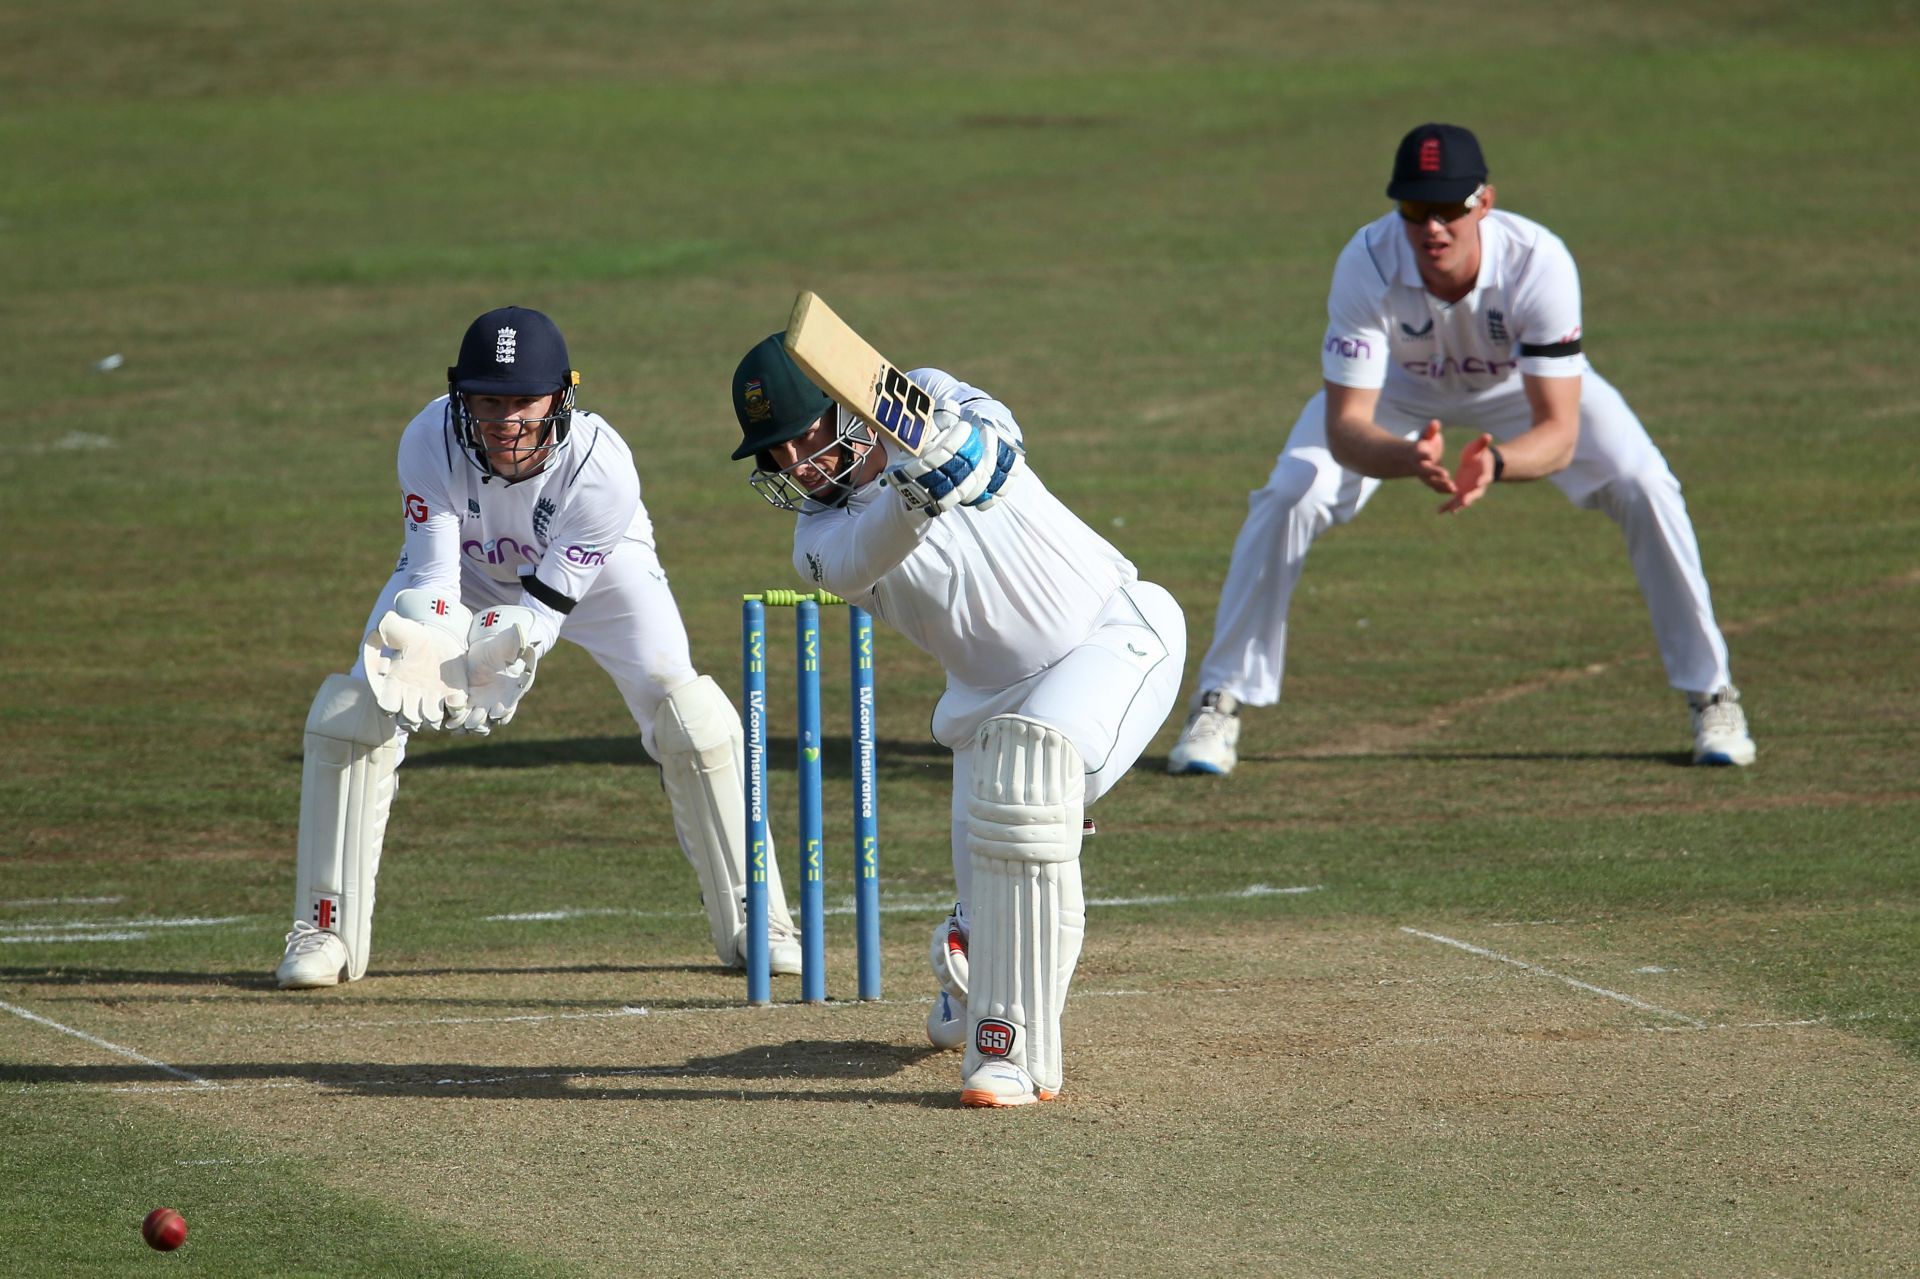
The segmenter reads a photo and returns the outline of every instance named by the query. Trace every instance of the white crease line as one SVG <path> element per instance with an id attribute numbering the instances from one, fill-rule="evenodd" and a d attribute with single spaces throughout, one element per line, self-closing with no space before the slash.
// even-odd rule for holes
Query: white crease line
<path id="1" fill-rule="evenodd" d="M 1321 885 L 1276 887 L 1255 883 L 1243 889 L 1208 894 L 1094 898 L 1088 900 L 1086 905 L 1104 907 L 1151 906 L 1203 901 L 1250 899 L 1271 896 L 1298 895 L 1321 891 Z M 555 910 L 482 916 L 482 922 L 549 922 L 588 917 L 616 915 L 634 917 L 678 918 L 705 918 L 702 912 L 668 912 L 633 910 L 618 908 L 569 908 Z M 942 896 L 882 902 L 881 913 L 934 912 L 951 909 L 951 897 Z M 843 902 L 824 909 L 826 915 L 847 915 L 857 913 L 853 903 Z"/>
<path id="2" fill-rule="evenodd" d="M 125 901 L 121 895 L 91 897 L 47 897 L 0 900 L 0 908 L 55 905 L 92 905 L 115 904 Z"/>
<path id="3" fill-rule="evenodd" d="M 20 923 L 0 924 L 0 934 L 86 933 L 91 931 L 137 929 L 202 927 L 240 922 L 248 917 L 242 916 L 221 917 L 142 918 L 119 920 L 83 921 L 32 921 Z"/>
<path id="4" fill-rule="evenodd" d="M 36 934 L 24 936 L 0 936 L 0 944 L 53 944 L 83 942 L 133 941 L 146 939 L 150 934 L 143 931 L 120 931 L 116 932 L 92 932 L 65 934 Z"/>
<path id="5" fill-rule="evenodd" d="M 0 1009 L 70 1035 L 119 1055 L 144 1064 L 203 1088 L 216 1087 L 210 1081 L 152 1058 L 97 1037 L 61 1024 L 22 1008 L 0 1001 Z"/>
<path id="6" fill-rule="evenodd" d="M 1459 949 L 1478 956 L 1489 958 L 1606 998 L 1658 1015 L 1676 1020 L 1698 1029 L 1707 1029 L 1708 1023 L 1681 1013 L 1655 1005 L 1628 995 L 1575 979 L 1467 942 L 1403 926 L 1400 931 Z"/>
<path id="7" fill-rule="evenodd" d="M 341 1023 L 312 1023 L 290 1028 L 302 1031 L 321 1031 L 349 1028 L 353 1029 L 404 1026 L 526 1023 L 552 1021 L 581 1020 L 652 1016 L 653 1011 L 645 1007 L 629 1006 L 618 1009 L 589 1012 L 454 1018 L 408 1019 L 381 1021 L 360 1021 Z"/>

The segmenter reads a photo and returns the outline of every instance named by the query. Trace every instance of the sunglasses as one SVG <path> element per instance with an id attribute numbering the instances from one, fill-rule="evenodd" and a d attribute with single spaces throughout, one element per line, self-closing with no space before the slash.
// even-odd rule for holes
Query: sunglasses
<path id="1" fill-rule="evenodd" d="M 1398 202 L 1400 216 L 1411 223 L 1422 224 L 1436 217 L 1443 223 L 1449 224 L 1465 217 L 1479 206 L 1485 187 L 1483 183 L 1462 201 L 1451 203 L 1405 200 Z"/>

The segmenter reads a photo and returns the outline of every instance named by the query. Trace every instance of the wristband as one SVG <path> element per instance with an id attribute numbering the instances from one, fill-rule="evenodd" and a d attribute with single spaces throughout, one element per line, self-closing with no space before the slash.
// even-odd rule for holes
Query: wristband
<path id="1" fill-rule="evenodd" d="M 1493 461 L 1493 482 L 1500 482 L 1504 472 L 1504 458 L 1497 446 L 1489 445 L 1487 451 L 1491 454 Z"/>

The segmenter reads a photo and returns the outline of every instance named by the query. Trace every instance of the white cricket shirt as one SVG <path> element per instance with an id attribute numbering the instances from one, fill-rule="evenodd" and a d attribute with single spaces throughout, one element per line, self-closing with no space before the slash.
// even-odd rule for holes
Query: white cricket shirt
<path id="1" fill-rule="evenodd" d="M 408 571 L 412 586 L 456 592 L 463 568 L 524 589 L 520 602 L 534 611 L 541 634 L 534 637 L 542 649 L 549 648 L 566 614 L 587 594 L 606 562 L 626 540 L 652 541 L 651 523 L 640 500 L 640 484 L 629 447 L 604 419 L 590 412 L 575 411 L 564 448 L 537 476 L 513 482 L 483 475 L 459 442 L 443 396 L 428 404 L 404 429 L 397 455 L 406 532 L 399 570 Z"/>
<path id="2" fill-rule="evenodd" d="M 1544 377 L 1579 377 L 1588 367 L 1581 350 L 1580 285 L 1573 258 L 1560 238 L 1536 222 L 1495 208 L 1480 222 L 1481 252 L 1479 275 L 1471 293 L 1450 304 L 1426 290 L 1403 221 L 1396 210 L 1358 230 L 1336 262 L 1328 304 L 1329 324 L 1323 343 L 1323 375 L 1330 383 L 1361 389 L 1383 389 L 1388 398 L 1444 409 L 1503 395 L 1524 395 L 1520 374 Z"/>
<path id="3" fill-rule="evenodd" d="M 1054 497 L 1023 458 L 987 510 L 959 507 L 933 518 L 907 508 L 891 484 L 876 480 L 854 493 L 846 505 L 797 518 L 793 561 L 802 578 L 868 609 L 942 664 L 950 680 L 980 690 L 1002 689 L 1050 667 L 1091 635 L 1110 596 L 1139 577 L 1134 565 Z M 921 368 L 907 375 L 936 399 L 958 399 L 975 418 L 990 421 L 1017 443 L 1020 429 L 1003 403 L 937 369 Z"/>

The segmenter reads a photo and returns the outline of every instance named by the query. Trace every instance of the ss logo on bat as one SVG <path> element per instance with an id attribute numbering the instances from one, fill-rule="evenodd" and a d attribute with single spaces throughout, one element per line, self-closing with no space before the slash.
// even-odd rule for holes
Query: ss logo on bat
<path id="1" fill-rule="evenodd" d="M 928 426 L 933 402 L 926 391 L 909 380 L 902 372 L 888 365 L 874 408 L 874 417 L 908 449 L 917 451 Z"/>

